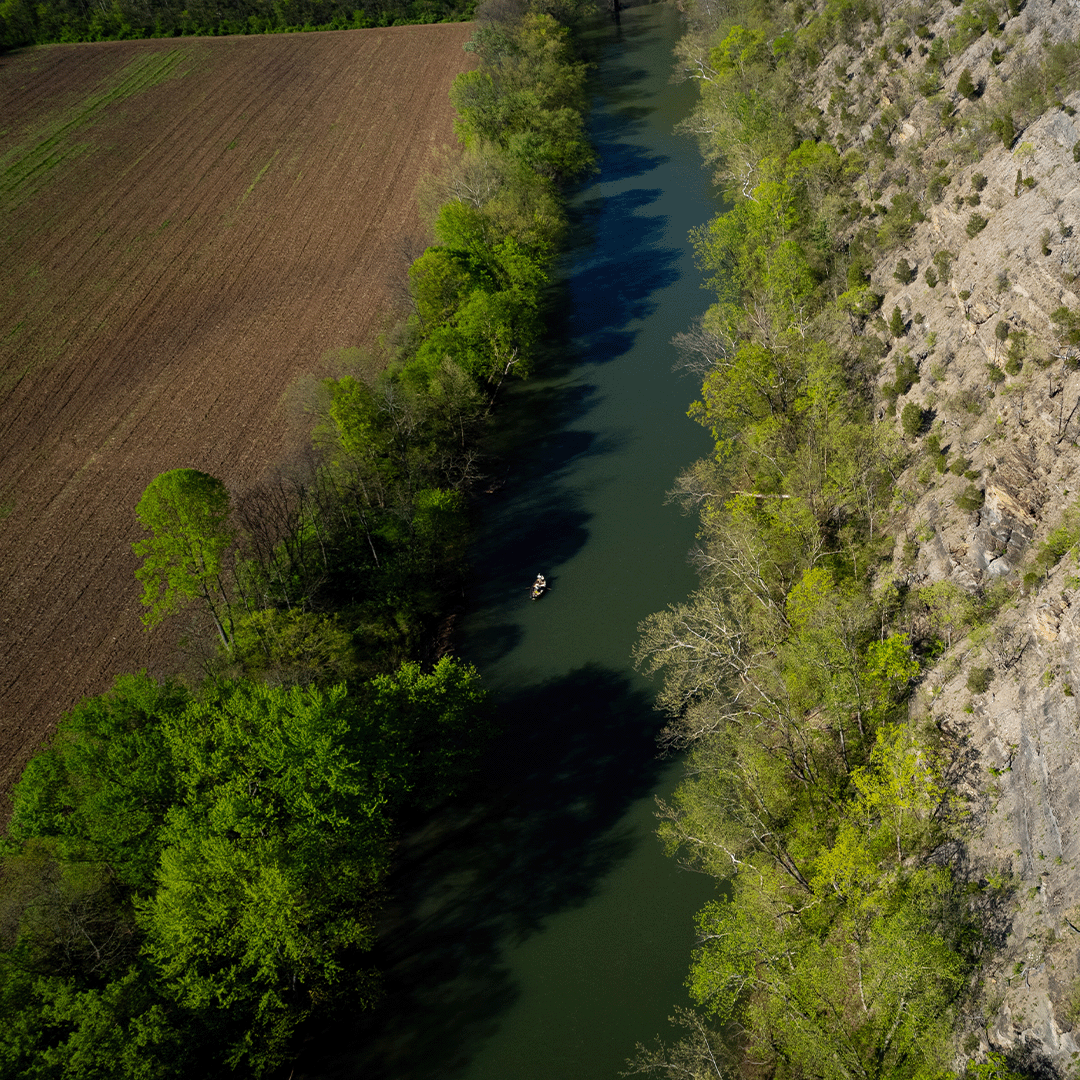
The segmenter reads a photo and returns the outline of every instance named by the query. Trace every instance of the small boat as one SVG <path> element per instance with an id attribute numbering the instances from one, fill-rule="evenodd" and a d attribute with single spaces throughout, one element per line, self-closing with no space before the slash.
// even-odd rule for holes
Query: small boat
<path id="1" fill-rule="evenodd" d="M 537 600 L 546 592 L 548 587 L 545 576 L 539 573 L 533 584 L 531 594 L 532 600 Z"/>

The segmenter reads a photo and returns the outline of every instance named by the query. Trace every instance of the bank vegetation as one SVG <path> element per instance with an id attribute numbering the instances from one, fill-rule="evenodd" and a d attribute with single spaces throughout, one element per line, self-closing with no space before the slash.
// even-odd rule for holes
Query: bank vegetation
<path id="1" fill-rule="evenodd" d="M 963 209 L 980 203 L 949 184 L 1048 110 L 1063 110 L 1080 72 L 1080 42 L 1072 26 L 1046 32 L 1007 83 L 977 87 L 969 69 L 946 81 L 946 70 L 976 42 L 990 40 L 999 54 L 1020 4 L 884 5 L 865 0 L 813 3 L 692 3 L 677 67 L 700 88 L 699 103 L 683 129 L 696 137 L 731 205 L 691 238 L 714 300 L 701 322 L 677 338 L 682 367 L 702 381 L 691 415 L 712 432 L 715 452 L 680 475 L 671 496 L 701 521 L 694 553 L 701 584 L 687 601 L 651 616 L 640 626 L 636 663 L 658 679 L 666 747 L 687 752 L 686 779 L 659 812 L 661 837 L 673 857 L 717 879 L 717 898 L 700 911 L 688 985 L 695 1008 L 676 1015 L 682 1037 L 638 1050 L 625 1075 L 710 1077 L 729 1075 L 833 1079 L 1024 1074 L 1033 1060 L 1020 1044 L 996 1046 L 972 1019 L 982 1011 L 980 980 L 1013 894 L 1006 879 L 982 877 L 963 859 L 971 806 L 962 796 L 963 738 L 927 708 L 927 673 L 961 654 L 959 646 L 1008 606 L 1021 584 L 1007 568 L 981 575 L 916 575 L 912 484 L 942 475 L 954 486 L 957 510 L 969 514 L 981 508 L 987 482 L 932 408 L 910 391 L 930 374 L 934 341 L 915 351 L 924 315 L 883 304 L 890 291 L 913 284 L 920 268 L 905 257 L 920 225 L 953 193 Z M 921 260 L 927 291 L 947 282 L 957 254 L 945 247 Z M 986 226 L 969 217 L 969 240 Z"/>

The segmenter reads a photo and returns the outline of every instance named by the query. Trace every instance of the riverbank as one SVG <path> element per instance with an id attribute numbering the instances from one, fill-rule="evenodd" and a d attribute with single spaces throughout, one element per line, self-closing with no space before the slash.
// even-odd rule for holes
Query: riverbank
<path id="1" fill-rule="evenodd" d="M 705 377 L 696 415 L 714 434 L 717 450 L 678 481 L 685 504 L 701 511 L 700 585 L 686 605 L 653 615 L 644 628 L 640 660 L 663 674 L 671 744 L 693 746 L 693 773 L 664 817 L 668 842 L 733 888 L 733 903 L 704 909 L 693 964 L 694 996 L 705 1013 L 742 1027 L 736 1054 L 755 1072 L 772 1060 L 827 1076 L 881 1067 L 890 1056 L 912 1069 L 1061 1076 L 1074 1066 L 1079 994 L 1071 913 L 1078 897 L 1073 683 L 1077 525 L 1073 424 L 1080 341 L 1075 230 L 1079 38 L 1060 6 L 964 4 L 695 5 L 693 30 L 679 44 L 683 70 L 703 91 L 692 126 L 736 203 L 695 235 L 718 302 L 684 340 L 688 360 Z M 680 1047 L 710 1073 L 701 1041 Z M 641 1067 L 663 1075 L 661 1051 Z"/>
<path id="2" fill-rule="evenodd" d="M 600 173 L 571 199 L 573 246 L 565 257 L 567 316 L 538 375 L 505 389 L 493 445 L 508 479 L 495 495 L 481 497 L 482 529 L 471 551 L 470 607 L 459 642 L 461 658 L 476 664 L 507 728 L 481 765 L 481 782 L 447 817 L 408 840 L 392 890 L 401 897 L 378 957 L 388 976 L 385 1009 L 342 1022 L 333 1061 L 304 1061 L 305 1075 L 383 1078 L 561 1078 L 589 1080 L 618 1073 L 636 1044 L 662 1031 L 673 1008 L 685 1000 L 685 957 L 693 939 L 692 912 L 712 894 L 711 883 L 666 859 L 653 834 L 656 793 L 667 798 L 681 767 L 657 761 L 651 690 L 629 664 L 637 623 L 648 611 L 682 596 L 694 578 L 683 557 L 693 538 L 693 523 L 663 501 L 674 474 L 708 448 L 708 438 L 684 416 L 694 387 L 674 374 L 671 339 L 704 305 L 686 236 L 690 226 L 717 208 L 692 142 L 672 132 L 692 98 L 689 87 L 670 85 L 671 50 L 681 23 L 673 7 L 658 5 L 625 11 L 620 26 L 602 20 L 587 39 L 592 56 L 590 136 L 600 155 Z M 539 570 L 547 575 L 553 590 L 535 605 L 528 598 L 528 585 Z"/>

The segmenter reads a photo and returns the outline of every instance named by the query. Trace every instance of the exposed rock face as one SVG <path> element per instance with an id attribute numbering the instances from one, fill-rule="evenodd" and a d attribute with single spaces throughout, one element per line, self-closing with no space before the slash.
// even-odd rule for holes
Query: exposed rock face
<path id="1" fill-rule="evenodd" d="M 947 94 L 965 67 L 984 91 L 978 102 L 949 97 L 956 110 L 954 132 L 942 130 L 940 105 L 912 96 L 895 132 L 896 167 L 887 170 L 876 198 L 883 207 L 904 190 L 915 190 L 926 218 L 871 273 L 883 314 L 899 307 L 906 327 L 897 335 L 880 319 L 869 324 L 885 351 L 878 378 L 883 390 L 913 360 L 920 376 L 878 420 L 897 423 L 905 402 L 915 402 L 930 418 L 939 449 L 934 457 L 913 439 L 911 463 L 901 478 L 893 523 L 908 585 L 916 587 L 947 579 L 965 590 L 1004 586 L 1012 595 L 995 620 L 949 650 L 927 680 L 915 717 L 929 716 L 952 738 L 963 789 L 974 808 L 970 833 L 949 857 L 971 880 L 997 885 L 983 890 L 992 936 L 978 1004 L 969 1017 L 956 1068 L 990 1050 L 1009 1050 L 1043 1065 L 1042 1075 L 1077 1076 L 1080 1068 L 1080 565 L 1073 551 L 1029 593 L 1020 585 L 1033 553 L 1080 495 L 1080 351 L 1051 316 L 1062 306 L 1080 313 L 1080 168 L 1073 155 L 1080 142 L 1080 92 L 1075 91 L 1017 134 L 1012 146 L 971 139 L 966 156 L 955 152 L 957 139 L 1020 70 L 1023 56 L 1037 57 L 1043 37 L 1074 39 L 1080 24 L 1080 0 L 1028 0 L 1020 17 L 1005 20 L 1005 37 L 982 37 L 947 61 L 942 75 Z M 900 109 L 922 72 L 922 61 L 913 54 L 905 72 L 889 74 L 862 139 L 886 106 Z M 951 5 L 924 10 L 932 35 L 949 34 Z M 978 695 L 967 689 L 967 677 L 975 667 L 989 667 L 995 675 L 989 690 Z M 824 69 L 850 59 L 839 48 Z M 936 170 L 941 184 L 934 196 L 929 181 Z M 997 62 L 998 45 L 1012 58 Z"/>
<path id="2" fill-rule="evenodd" d="M 972 701 L 958 676 L 933 710 L 942 724 L 963 735 L 975 755 L 970 789 L 981 801 L 967 853 L 983 877 L 998 873 L 1001 946 L 985 970 L 985 1009 L 973 1025 L 984 1049 L 1013 1049 L 1021 1046 L 1053 1063 L 1063 1076 L 1080 1058 L 1080 1031 L 1068 1013 L 1070 990 L 1080 974 L 1080 683 L 1072 682 L 1080 668 L 1080 604 L 1071 604 L 1054 582 L 1053 599 L 1031 599 L 1009 615 L 990 651 L 998 673 L 989 690 Z M 975 712 L 963 711 L 970 702 Z"/>
<path id="3" fill-rule="evenodd" d="M 976 568 L 994 577 L 1008 575 L 1016 568 L 1034 537 L 1041 510 L 1046 501 L 1046 493 L 1041 481 L 1040 472 L 1032 454 L 1013 444 L 1008 447 L 985 489 L 985 501 L 978 524 L 973 531 L 969 548 L 969 557 Z"/>

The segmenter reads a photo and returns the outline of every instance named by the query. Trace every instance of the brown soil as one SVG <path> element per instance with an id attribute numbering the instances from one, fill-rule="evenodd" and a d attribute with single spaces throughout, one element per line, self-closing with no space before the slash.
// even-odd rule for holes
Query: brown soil
<path id="1" fill-rule="evenodd" d="M 253 38 L 195 39 L 49 47 L 0 58 L 0 207 L 0 643 L 0 791 L 7 791 L 61 714 L 84 696 L 104 691 L 118 672 L 170 667 L 178 627 L 144 632 L 131 543 L 142 535 L 132 510 L 149 480 L 170 467 L 194 467 L 219 476 L 237 493 L 253 483 L 279 458 L 290 428 L 282 395 L 300 374 L 315 369 L 325 350 L 360 343 L 370 335 L 404 277 L 403 239 L 422 233 L 413 194 L 437 147 L 453 142 L 448 86 L 470 60 L 462 48 L 473 28 L 460 24 Z"/>

